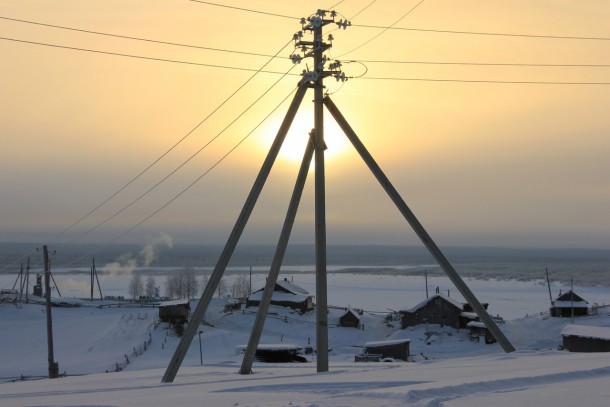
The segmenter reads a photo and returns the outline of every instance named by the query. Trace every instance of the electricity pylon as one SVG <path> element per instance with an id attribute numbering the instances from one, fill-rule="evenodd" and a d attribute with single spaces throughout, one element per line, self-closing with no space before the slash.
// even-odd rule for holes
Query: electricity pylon
<path id="1" fill-rule="evenodd" d="M 342 81 L 346 80 L 339 61 L 331 62 L 324 53 L 332 46 L 332 35 L 328 36 L 328 43 L 323 40 L 323 27 L 329 24 L 335 24 L 344 29 L 351 24 L 346 20 L 336 21 L 336 13 L 318 9 L 315 15 L 301 20 L 302 30 L 294 35 L 295 46 L 299 48 L 302 55 L 293 54 L 290 59 L 296 64 L 307 58 L 313 58 L 313 69 L 304 71 L 296 93 L 226 244 L 215 268 L 163 377 L 161 382 L 173 382 L 179 368 L 199 326 L 215 291 L 252 212 L 292 122 L 307 90 L 312 87 L 314 91 L 314 126 L 304 155 L 262 297 L 258 309 L 256 318 L 240 370 L 242 374 L 250 373 L 268 309 L 279 273 L 305 183 L 310 162 L 315 152 L 315 240 L 316 272 L 316 328 L 317 372 L 328 372 L 328 344 L 325 201 L 324 122 L 323 112 L 325 106 L 339 125 L 368 167 L 420 239 L 479 317 L 507 353 L 515 349 L 445 257 L 367 150 L 329 96 L 324 96 L 324 78 L 331 77 Z M 312 41 L 303 41 L 303 37 L 308 31 L 314 36 Z"/>

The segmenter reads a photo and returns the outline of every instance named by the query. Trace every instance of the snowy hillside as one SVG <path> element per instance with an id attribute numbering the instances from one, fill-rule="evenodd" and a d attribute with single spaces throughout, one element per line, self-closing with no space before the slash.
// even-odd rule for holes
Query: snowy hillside
<path id="1" fill-rule="evenodd" d="M 576 354 L 556 350 L 561 343 L 560 330 L 571 320 L 536 316 L 525 317 L 508 321 L 500 326 L 520 351 L 505 355 L 498 345 L 471 341 L 467 331 L 435 325 L 413 327 L 400 331 L 398 322 L 386 322 L 384 314 L 363 313 L 361 321 L 365 329 L 339 327 L 335 325 L 344 309 L 331 309 L 329 315 L 330 373 L 315 374 L 315 355 L 308 355 L 309 363 L 288 365 L 255 363 L 253 376 L 241 376 L 237 374 L 242 356 L 235 349 L 247 343 L 256 308 L 224 313 L 224 300 L 214 299 L 206 315 L 206 325 L 202 325 L 202 355 L 204 366 L 200 366 L 199 342 L 196 335 L 174 384 L 160 385 L 160 379 L 179 340 L 166 323 L 157 323 L 157 308 L 98 308 L 85 303 L 80 308 L 53 308 L 55 356 L 60 372 L 69 376 L 55 380 L 20 381 L 22 375 L 27 379 L 47 376 L 47 353 L 44 306 L 0 304 L 1 335 L 3 343 L 0 370 L 0 406 L 44 405 L 117 405 L 167 406 L 170 402 L 179 405 L 196 405 L 204 397 L 207 405 L 251 406 L 426 405 L 478 405 L 491 397 L 494 405 L 510 405 L 520 397 L 536 400 L 536 405 L 546 405 L 547 400 L 565 401 L 568 396 L 562 383 L 569 381 L 572 392 L 589 405 L 606 405 L 610 392 L 603 384 L 610 378 L 610 357 L 605 354 Z M 261 343 L 274 344 L 283 343 L 304 346 L 315 343 L 314 313 L 298 314 L 286 308 L 272 306 Z M 354 357 L 367 341 L 411 338 L 410 361 L 389 363 L 354 363 Z M 577 318 L 577 324 L 610 326 L 610 316 Z"/>

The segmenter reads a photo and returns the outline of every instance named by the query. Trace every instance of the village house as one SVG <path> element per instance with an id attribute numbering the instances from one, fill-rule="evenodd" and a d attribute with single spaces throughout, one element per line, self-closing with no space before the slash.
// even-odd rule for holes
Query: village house
<path id="1" fill-rule="evenodd" d="M 422 324 L 437 324 L 443 326 L 449 326 L 458 329 L 467 327 L 468 322 L 479 320 L 476 313 L 472 312 L 471 306 L 460 302 L 450 297 L 441 294 L 437 294 L 425 300 L 408 310 L 400 310 L 401 320 L 401 329 Z M 482 304 L 487 310 L 488 304 Z"/>
<path id="2" fill-rule="evenodd" d="M 163 302 L 159 304 L 159 319 L 163 322 L 168 322 L 174 324 L 183 324 L 187 322 L 189 317 L 190 309 L 189 299 L 181 299 L 179 300 L 169 301 Z"/>
<path id="3" fill-rule="evenodd" d="M 571 352 L 610 352 L 610 327 L 591 326 L 568 324 L 563 329 L 561 333 L 563 340 L 563 348 Z"/>
<path id="4" fill-rule="evenodd" d="M 272 296 L 271 304 L 291 308 L 300 312 L 300 313 L 304 313 L 314 308 L 313 301 L 313 296 L 309 294 L 306 290 L 291 282 L 290 283 L 285 277 L 284 279 L 276 282 Z M 260 303 L 264 291 L 264 287 L 252 293 L 246 300 L 246 307 L 257 307 Z"/>
<path id="5" fill-rule="evenodd" d="M 561 317 L 584 316 L 588 315 L 588 302 L 570 290 L 564 294 L 560 294 L 552 303 L 552 307 L 550 309 L 550 315 L 553 317 Z"/>
<path id="6" fill-rule="evenodd" d="M 339 326 L 345 327 L 349 327 L 360 328 L 360 313 L 352 309 L 348 309 L 339 319 Z"/>

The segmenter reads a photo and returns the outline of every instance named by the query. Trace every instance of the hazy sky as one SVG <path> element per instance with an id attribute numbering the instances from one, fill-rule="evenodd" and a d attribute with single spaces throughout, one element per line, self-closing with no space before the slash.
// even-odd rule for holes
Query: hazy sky
<path id="1" fill-rule="evenodd" d="M 299 18 L 331 6 L 355 25 L 336 32 L 330 56 L 344 61 L 344 73 L 354 77 L 343 84 L 326 80 L 328 92 L 416 215 L 439 245 L 468 245 L 607 248 L 610 244 L 610 67 L 581 66 L 610 64 L 610 1 L 517 0 L 508 2 L 426 0 L 400 21 L 420 0 L 353 0 L 317 2 L 217 0 L 233 9 L 188 0 L 56 0 L 0 0 L 0 44 L 2 89 L 0 95 L 0 241 L 59 242 L 142 242 L 150 235 L 166 234 L 179 243 L 225 243 L 286 109 L 286 102 L 230 155 L 172 203 L 132 231 L 125 233 L 186 189 L 240 141 L 296 87 L 299 76 L 260 73 L 172 151 L 121 192 L 62 235 L 54 237 L 106 200 L 184 137 L 255 73 L 226 67 L 260 69 L 277 51 L 281 57 L 265 67 L 265 71 L 286 72 L 291 68 L 292 35 L 300 29 Z M 327 114 L 327 217 L 328 243 L 418 244 L 418 240 Z M 304 141 L 313 124 L 312 92 L 307 94 L 284 152 L 274 168 L 243 237 L 245 243 L 273 243 L 277 240 L 298 167 L 293 139 Z M 291 241 L 313 244 L 313 174 L 312 170 Z M 156 188 L 135 201 L 215 137 L 280 78 L 280 82 L 218 138 Z M 81 30 L 263 55 L 248 55 L 149 42 L 88 33 Z M 153 60 L 90 52 L 84 49 L 159 59 Z M 361 26 L 390 26 L 423 30 L 386 30 Z M 7 18 L 77 29 L 69 30 L 14 21 Z M 506 82 L 607 83 L 594 85 L 522 83 Z M 584 37 L 599 39 L 560 39 L 539 36 Z M 523 36 L 485 35 L 481 33 L 527 34 Z M 33 42 L 80 49 L 52 47 L 13 40 Z M 305 62 L 290 72 L 301 73 Z"/>

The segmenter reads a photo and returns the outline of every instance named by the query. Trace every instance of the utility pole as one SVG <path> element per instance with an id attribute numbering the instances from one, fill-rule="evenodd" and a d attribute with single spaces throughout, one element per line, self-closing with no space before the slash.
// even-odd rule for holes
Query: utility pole
<path id="1" fill-rule="evenodd" d="M 549 277 L 548 268 L 545 268 L 547 283 L 549 295 L 550 300 L 551 304 L 552 307 L 554 302 L 553 300 L 551 290 L 550 281 Z"/>
<path id="2" fill-rule="evenodd" d="M 58 377 L 58 363 L 54 361 L 53 339 L 52 324 L 51 298 L 50 281 L 50 263 L 47 245 L 43 245 L 45 284 L 46 319 L 47 331 L 48 357 L 48 377 L 51 379 Z"/>
<path id="3" fill-rule="evenodd" d="M 29 278 L 30 264 L 30 260 L 29 255 L 27 259 L 26 273 L 25 292 L 25 298 L 26 304 L 29 303 L 28 293 L 29 289 Z"/>
<path id="4" fill-rule="evenodd" d="M 311 26 L 314 38 L 313 42 L 314 70 L 318 75 L 314 88 L 314 119 L 315 129 L 314 133 L 315 153 L 315 242 L 316 264 L 316 336 L 317 358 L 317 372 L 328 372 L 328 310 L 327 301 L 326 238 L 325 197 L 325 166 L 324 153 L 326 149 L 324 134 L 323 99 L 324 95 L 323 74 L 324 64 L 323 53 L 330 47 L 322 41 L 324 20 L 322 16 L 317 16 L 311 19 Z"/>
<path id="5" fill-rule="evenodd" d="M 338 81 L 346 81 L 346 75 L 340 70 L 341 61 L 332 61 L 323 53 L 332 47 L 333 35 L 328 35 L 328 44 L 323 40 L 323 27 L 332 23 L 343 29 L 352 24 L 346 20 L 335 21 L 337 13 L 333 11 L 318 10 L 314 15 L 301 19 L 302 30 L 293 35 L 295 46 L 302 54 L 294 54 L 289 57 L 296 64 L 313 57 L 313 68 L 304 70 L 295 95 L 241 211 L 207 285 L 204 290 L 162 379 L 163 383 L 173 382 L 179 368 L 196 333 L 214 293 L 219 283 L 252 212 L 306 91 L 312 87 L 314 91 L 314 128 L 310 134 L 310 139 L 295 186 L 280 238 L 249 342 L 240 373 L 249 374 L 263 326 L 275 281 L 279 272 L 307 173 L 308 162 L 315 151 L 315 233 L 316 277 L 316 322 L 317 372 L 328 372 L 328 341 L 325 191 L 325 171 L 324 152 L 326 148 L 324 137 L 324 106 L 329 111 L 388 195 L 447 275 L 469 303 L 487 328 L 508 353 L 515 350 L 483 307 L 456 272 L 411 211 L 356 135 L 329 97 L 324 95 L 324 78 L 333 77 Z M 304 32 L 312 32 L 313 41 L 303 40 Z"/>

